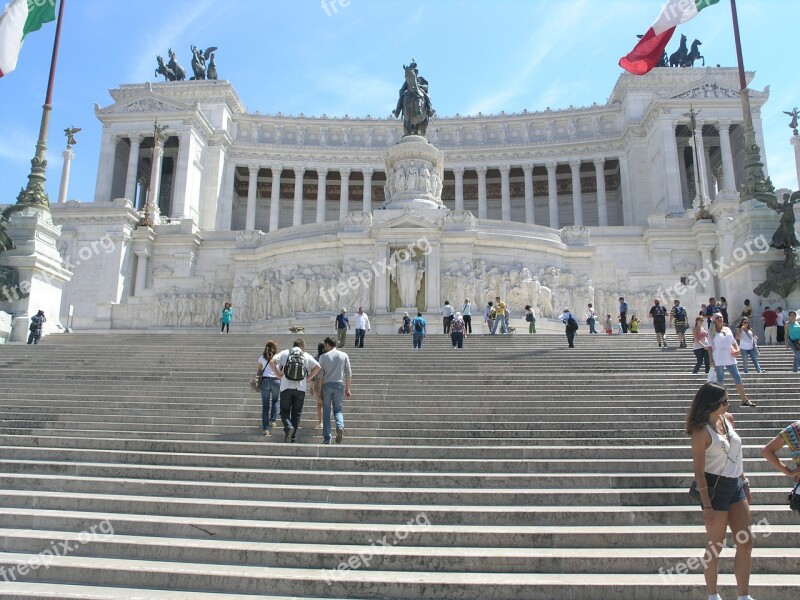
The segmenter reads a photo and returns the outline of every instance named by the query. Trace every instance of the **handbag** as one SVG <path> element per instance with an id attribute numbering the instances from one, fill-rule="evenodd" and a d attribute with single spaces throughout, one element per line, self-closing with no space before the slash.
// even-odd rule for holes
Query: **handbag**
<path id="1" fill-rule="evenodd" d="M 788 496 L 789 506 L 791 510 L 795 511 L 800 512 L 800 483 L 797 483 L 793 489 Z"/>
<path id="2" fill-rule="evenodd" d="M 253 377 L 249 382 L 251 389 L 255 392 L 260 392 L 263 378 L 263 375 L 258 374 Z"/>

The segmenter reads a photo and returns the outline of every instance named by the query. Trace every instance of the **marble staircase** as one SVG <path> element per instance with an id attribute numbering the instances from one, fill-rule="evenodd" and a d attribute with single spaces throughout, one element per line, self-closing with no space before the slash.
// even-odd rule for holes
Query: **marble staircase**
<path id="1" fill-rule="evenodd" d="M 453 350 L 446 335 L 428 335 L 421 351 L 413 351 L 409 335 L 368 335 L 365 349 L 346 348 L 354 367 L 353 397 L 346 401 L 346 436 L 341 445 L 322 446 L 312 398 L 307 401 L 298 444 L 284 444 L 282 430 L 265 439 L 260 433 L 260 399 L 247 385 L 266 337 L 246 334 L 71 334 L 47 337 L 41 346 L 3 345 L 0 354 L 0 600 L 42 598 L 229 600 L 260 597 L 269 599 L 516 600 L 678 599 L 705 596 L 699 559 L 705 539 L 700 513 L 687 496 L 692 468 L 683 422 L 688 404 L 706 375 L 691 375 L 692 350 L 658 349 L 652 335 L 588 336 L 583 326 L 571 351 L 563 335 L 470 336 L 462 350 Z M 800 378 L 791 373 L 791 354 L 780 347 L 766 347 L 760 356 L 767 373 L 745 375 L 745 386 L 757 409 L 741 408 L 731 385 L 732 411 L 745 441 L 745 468 L 753 486 L 753 520 L 756 525 L 752 593 L 758 599 L 789 600 L 800 586 L 800 517 L 785 505 L 790 482 L 760 459 L 760 448 L 799 414 Z M 721 563 L 722 598 L 734 598 L 732 549 L 724 550 Z M 305 336 L 309 349 L 323 336 Z M 286 348 L 293 336 L 275 337 Z"/>

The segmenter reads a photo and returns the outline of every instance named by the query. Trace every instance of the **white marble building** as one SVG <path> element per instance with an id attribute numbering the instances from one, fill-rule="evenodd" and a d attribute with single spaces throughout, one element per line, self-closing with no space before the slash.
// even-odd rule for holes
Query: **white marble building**
<path id="1" fill-rule="evenodd" d="M 485 116 L 436 118 L 428 128 L 428 140 L 442 159 L 424 172 L 386 173 L 403 132 L 399 120 L 249 114 L 229 82 L 203 81 L 125 85 L 110 92 L 115 103 L 95 110 L 104 127 L 94 201 L 53 204 L 52 216 L 62 229 L 59 250 L 74 274 L 63 295 L 63 313 L 74 304 L 74 328 L 214 327 L 223 301 L 232 300 L 239 327 L 259 331 L 285 331 L 287 323 L 329 329 L 331 316 L 343 305 L 352 312 L 362 304 L 384 331 L 395 330 L 397 312 L 413 308 L 391 261 L 398 249 L 409 248 L 418 289 L 415 306 L 436 313 L 446 298 L 456 305 L 469 296 L 477 310 L 497 294 L 508 299 L 516 316 L 529 302 L 546 318 L 568 307 L 581 313 L 591 300 L 602 314 L 616 314 L 617 296 L 626 295 L 634 313 L 645 313 L 654 294 L 680 284 L 707 265 L 749 246 L 747 255 L 680 297 L 691 308 L 710 295 L 726 295 L 734 307 L 747 297 L 760 304 L 752 289 L 763 280 L 767 263 L 782 259 L 778 251 L 763 252 L 752 246 L 760 234 L 770 239 L 779 217 L 759 203 L 740 204 L 737 190 L 743 179 L 744 145 L 737 73 L 734 69 L 656 69 L 643 78 L 622 74 L 607 103 L 588 107 Z M 401 185 L 431 197 L 428 207 L 388 205 L 386 196 Z M 161 216 L 153 228 L 137 226 L 150 189 Z M 751 93 L 758 139 L 763 150 L 760 113 L 769 90 Z M 691 104 L 700 111 L 695 154 L 687 113 Z M 153 123 L 168 125 L 162 152 L 154 153 Z M 695 218 L 700 195 L 710 204 L 714 221 Z"/>

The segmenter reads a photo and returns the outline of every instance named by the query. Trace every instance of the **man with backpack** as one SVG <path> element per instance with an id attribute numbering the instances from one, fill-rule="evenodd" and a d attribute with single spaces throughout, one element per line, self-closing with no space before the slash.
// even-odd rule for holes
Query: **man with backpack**
<path id="1" fill-rule="evenodd" d="M 426 333 L 426 322 L 422 316 L 422 312 L 418 312 L 416 317 L 412 320 L 412 329 L 413 335 L 412 340 L 414 349 L 421 349 L 422 341 Z"/>
<path id="2" fill-rule="evenodd" d="M 565 330 L 569 348 L 574 348 L 574 336 L 579 327 L 577 321 L 570 311 L 565 307 L 560 319 L 565 325 Z"/>
<path id="3" fill-rule="evenodd" d="M 293 342 L 293 348 L 284 350 L 275 355 L 269 364 L 272 372 L 277 374 L 280 379 L 280 413 L 285 432 L 284 443 L 295 442 L 300 423 L 308 381 L 312 380 L 320 371 L 320 364 L 309 354 L 305 352 L 305 342 L 301 337 Z"/>
<path id="4" fill-rule="evenodd" d="M 27 343 L 29 345 L 31 344 L 38 345 L 42 336 L 43 326 L 46 321 L 44 310 L 39 310 L 31 319 L 29 330 L 30 331 Z"/>
<path id="5" fill-rule="evenodd" d="M 674 322 L 675 331 L 679 341 L 679 348 L 688 348 L 685 339 L 685 334 L 688 324 L 688 316 L 685 308 L 680 305 L 680 300 L 676 299 L 674 301 L 674 305 L 670 312 L 670 327 Z"/>
<path id="6" fill-rule="evenodd" d="M 658 343 L 658 347 L 661 348 L 663 342 L 663 348 L 667 347 L 665 336 L 666 328 L 666 319 L 667 311 L 665 307 L 660 304 L 660 298 L 654 298 L 654 306 L 650 309 L 649 314 L 652 320 Z"/>

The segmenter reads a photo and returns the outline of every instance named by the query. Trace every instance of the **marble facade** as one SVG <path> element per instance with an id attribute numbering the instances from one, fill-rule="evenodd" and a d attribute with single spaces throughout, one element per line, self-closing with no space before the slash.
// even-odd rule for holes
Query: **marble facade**
<path id="1" fill-rule="evenodd" d="M 110 92 L 115 103 L 95 111 L 104 127 L 94 202 L 66 202 L 52 207 L 53 221 L 62 227 L 61 256 L 73 260 L 90 242 L 109 235 L 115 249 L 79 263 L 63 295 L 62 315 L 73 304 L 75 328 L 213 327 L 223 301 L 232 300 L 236 323 L 255 331 L 284 331 L 288 320 L 327 329 L 337 308 L 364 306 L 386 332 L 396 330 L 395 312 L 411 308 L 437 312 L 446 298 L 454 304 L 469 296 L 477 310 L 497 294 L 510 300 L 515 313 L 530 303 L 546 318 L 569 306 L 580 313 L 591 300 L 601 314 L 615 314 L 618 295 L 626 295 L 634 313 L 646 313 L 653 295 L 679 284 L 705 265 L 762 234 L 770 237 L 778 216 L 761 205 L 740 204 L 737 190 L 743 178 L 744 145 L 737 73 L 734 69 L 657 69 L 643 77 L 621 75 L 607 103 L 590 107 L 485 116 L 436 118 L 416 150 L 405 153 L 401 125 L 392 119 L 263 115 L 247 111 L 230 83 L 220 80 L 123 85 Z M 757 253 L 680 298 L 690 307 L 711 295 L 727 295 L 734 304 L 752 293 L 777 253 Z M 416 299 L 399 273 L 398 248 L 412 254 L 419 279 Z M 158 207 L 158 223 L 151 228 L 138 227 L 140 207 L 150 200 Z M 153 121 L 168 125 L 163 151 L 153 153 Z M 760 143 L 760 111 L 769 97 L 767 91 L 750 93 Z M 695 220 L 699 197 L 711 201 L 715 222 Z M 701 113 L 694 151 L 687 112 L 691 103 Z"/>

